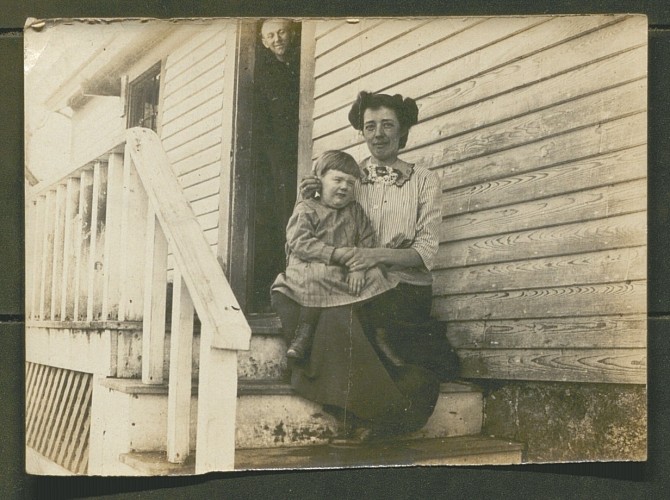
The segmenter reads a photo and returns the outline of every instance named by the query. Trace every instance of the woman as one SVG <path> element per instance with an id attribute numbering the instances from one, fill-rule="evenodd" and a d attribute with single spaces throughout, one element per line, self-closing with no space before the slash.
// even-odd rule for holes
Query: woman
<path id="1" fill-rule="evenodd" d="M 410 432 L 423 426 L 433 411 L 439 391 L 439 380 L 431 371 L 410 363 L 412 342 L 405 342 L 405 349 L 396 351 L 388 342 L 388 334 L 404 330 L 411 333 L 415 325 L 425 325 L 429 318 L 432 296 L 430 271 L 437 251 L 440 214 L 438 201 L 439 181 L 429 170 L 399 160 L 398 153 L 406 144 L 410 128 L 417 123 L 418 109 L 413 99 L 361 92 L 350 110 L 349 121 L 355 129 L 361 131 L 371 155 L 361 163 L 361 180 L 356 186 L 355 197 L 370 219 L 376 232 L 378 248 L 343 248 L 333 253 L 332 261 L 355 271 L 382 265 L 401 282 L 397 287 L 361 306 L 344 306 L 324 309 L 312 343 L 311 353 L 303 365 L 294 367 L 291 382 L 297 393 L 319 403 L 342 420 L 345 439 L 359 441 L 375 436 Z M 281 291 L 281 287 L 273 287 L 272 302 L 282 321 L 284 332 L 294 332 L 299 307 Z M 300 185 L 302 196 L 309 197 L 318 187 L 318 180 L 309 177 Z"/>

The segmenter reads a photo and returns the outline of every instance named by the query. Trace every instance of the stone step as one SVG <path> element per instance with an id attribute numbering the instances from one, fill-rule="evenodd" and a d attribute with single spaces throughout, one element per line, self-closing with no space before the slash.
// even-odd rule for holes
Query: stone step
<path id="1" fill-rule="evenodd" d="M 239 394 L 244 395 L 238 399 L 236 444 L 238 448 L 263 448 L 275 446 L 298 446 L 324 444 L 338 431 L 336 419 L 322 411 L 320 405 L 295 395 L 289 385 L 264 381 L 249 380 L 240 382 Z M 480 434 L 482 425 L 483 406 L 481 390 L 470 384 L 455 383 L 443 383 L 435 410 L 428 422 L 421 430 L 408 435 L 411 439 Z"/>
<path id="2" fill-rule="evenodd" d="M 337 422 L 333 417 L 323 411 L 319 405 L 296 395 L 289 385 L 274 381 L 242 380 L 238 386 L 238 401 L 236 423 L 236 448 L 246 449 L 324 445 L 338 431 Z M 101 379 L 95 390 L 96 414 L 110 415 L 105 423 L 106 435 L 95 438 L 105 440 L 105 457 L 99 457 L 101 463 L 109 462 L 112 458 L 131 451 L 144 452 L 157 452 L 166 450 L 167 416 L 167 385 L 146 385 L 137 379 Z M 457 383 L 447 383 L 441 385 L 441 392 L 434 413 L 424 428 L 407 436 L 407 439 L 439 438 L 479 434 L 481 430 L 483 410 L 482 395 L 479 389 L 469 384 Z M 197 413 L 197 386 L 193 386 L 191 402 L 190 440 L 193 448 L 195 441 Z M 110 412 L 109 408 L 124 408 L 123 412 Z"/>
<path id="3" fill-rule="evenodd" d="M 328 445 L 270 448 L 242 449 L 235 450 L 235 470 L 268 470 L 302 468 L 317 468 L 324 469 L 350 467 L 430 465 L 509 465 L 522 463 L 523 445 L 515 442 L 478 435 L 441 438 L 426 438 L 410 440 L 402 439 L 389 439 L 349 448 L 336 447 Z M 182 475 L 193 474 L 195 470 L 193 456 L 183 464 L 169 464 L 163 452 L 135 452 L 121 455 L 121 461 L 136 470 L 138 474 L 153 475 Z"/>

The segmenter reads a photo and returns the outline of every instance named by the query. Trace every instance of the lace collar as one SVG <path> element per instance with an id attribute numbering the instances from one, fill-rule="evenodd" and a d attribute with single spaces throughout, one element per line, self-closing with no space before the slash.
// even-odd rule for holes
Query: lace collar
<path id="1" fill-rule="evenodd" d="M 400 187 L 412 177 L 414 165 L 398 160 L 393 164 L 389 166 L 379 166 L 371 156 L 364 161 L 362 168 L 362 183 L 367 183 L 393 185 Z"/>

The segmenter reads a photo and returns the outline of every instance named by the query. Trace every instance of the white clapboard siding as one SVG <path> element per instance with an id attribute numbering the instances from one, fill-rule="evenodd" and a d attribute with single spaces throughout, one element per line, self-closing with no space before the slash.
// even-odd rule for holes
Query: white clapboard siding
<path id="1" fill-rule="evenodd" d="M 323 21 L 316 25 L 314 99 L 311 159 L 328 149 L 344 149 L 360 160 L 369 154 L 360 134 L 347 124 L 348 109 L 360 90 L 398 93 L 418 99 L 419 123 L 411 130 L 402 158 L 433 170 L 442 184 L 440 243 L 434 274 L 434 315 L 447 323 L 447 334 L 462 358 L 464 377 L 593 382 L 644 383 L 646 366 L 646 124 L 647 46 L 646 19 L 642 16 L 606 15 L 598 16 L 433 19 L 367 20 L 365 24 Z"/>
<path id="2" fill-rule="evenodd" d="M 191 204 L 209 243 L 216 253 L 220 180 L 222 164 L 222 145 L 224 114 L 224 76 L 227 66 L 227 57 L 234 58 L 227 53 L 225 28 L 220 27 L 216 29 L 209 29 L 189 40 L 168 56 L 165 65 L 165 80 L 162 101 L 161 139 L 165 150 L 187 198 Z M 168 256 L 168 268 L 173 269 L 173 258 Z"/>

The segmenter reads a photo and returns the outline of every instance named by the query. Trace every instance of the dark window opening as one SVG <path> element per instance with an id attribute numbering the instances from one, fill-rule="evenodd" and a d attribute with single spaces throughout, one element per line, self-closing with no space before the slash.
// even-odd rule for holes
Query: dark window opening
<path id="1" fill-rule="evenodd" d="M 157 131 L 157 121 L 159 100 L 161 64 L 158 63 L 132 82 L 129 84 L 129 91 L 128 128 L 135 127 L 142 127 Z"/>

